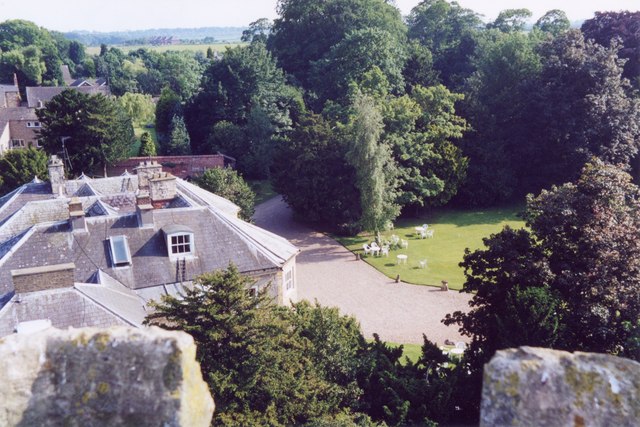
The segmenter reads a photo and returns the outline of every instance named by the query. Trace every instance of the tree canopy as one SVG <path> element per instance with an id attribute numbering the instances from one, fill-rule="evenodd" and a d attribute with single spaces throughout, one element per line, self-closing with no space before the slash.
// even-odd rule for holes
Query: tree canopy
<path id="1" fill-rule="evenodd" d="M 42 151 L 31 147 L 26 149 L 11 150 L 4 153 L 0 158 L 0 194 L 5 194 L 30 181 L 37 177 L 41 180 L 45 180 L 48 178 L 47 159 L 47 155 Z"/>
<path id="2" fill-rule="evenodd" d="M 106 172 L 106 167 L 122 159 L 126 158 L 134 141 L 134 136 L 131 120 L 125 112 L 120 108 L 115 100 L 100 94 L 92 96 L 70 89 L 54 97 L 42 108 L 36 112 L 42 125 L 40 132 L 41 144 L 48 154 L 59 154 L 64 147 L 71 163 L 71 173 L 78 174 L 82 172 L 95 173 Z"/>
<path id="3" fill-rule="evenodd" d="M 206 170 L 203 175 L 195 179 L 195 183 L 199 186 L 213 193 L 229 200 L 240 207 L 240 217 L 246 221 L 250 221 L 255 209 L 255 194 L 251 189 L 247 182 L 234 170 L 230 168 L 215 168 Z"/>

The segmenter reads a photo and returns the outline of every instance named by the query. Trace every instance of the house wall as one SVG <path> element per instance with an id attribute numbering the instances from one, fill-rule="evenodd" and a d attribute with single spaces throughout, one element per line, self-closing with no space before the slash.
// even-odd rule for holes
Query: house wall
<path id="1" fill-rule="evenodd" d="M 38 147 L 37 143 L 38 137 L 36 133 L 36 128 L 28 128 L 27 125 L 27 120 L 10 120 L 9 123 L 10 139 L 20 139 L 25 141 L 25 147 L 28 147 L 30 144 L 34 147 Z M 37 119 L 32 120 L 28 120 L 29 121 L 37 121 Z"/>
<path id="2" fill-rule="evenodd" d="M 12 280 L 16 293 L 23 293 L 47 290 L 73 286 L 75 265 L 71 263 L 20 269 L 11 271 Z"/>
<path id="3" fill-rule="evenodd" d="M 9 125 L 7 122 L 1 130 L 0 137 L 0 155 L 4 154 L 4 153 L 10 149 L 10 138 Z"/>

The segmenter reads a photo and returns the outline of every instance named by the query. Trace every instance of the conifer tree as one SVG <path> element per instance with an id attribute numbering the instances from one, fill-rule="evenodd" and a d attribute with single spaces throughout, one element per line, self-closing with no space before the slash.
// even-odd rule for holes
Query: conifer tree
<path id="1" fill-rule="evenodd" d="M 155 145 L 149 133 L 147 132 L 143 132 L 140 138 L 141 146 L 140 144 L 139 156 L 156 156 L 157 154 Z"/>

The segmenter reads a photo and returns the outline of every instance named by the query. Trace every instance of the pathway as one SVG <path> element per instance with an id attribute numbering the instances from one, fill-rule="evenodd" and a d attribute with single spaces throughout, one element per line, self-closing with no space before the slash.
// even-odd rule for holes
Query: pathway
<path id="1" fill-rule="evenodd" d="M 297 258 L 297 282 L 299 299 L 316 300 L 324 306 L 338 306 L 342 313 L 352 315 L 358 319 L 365 337 L 369 338 L 376 332 L 384 341 L 421 344 L 423 332 L 432 341 L 442 344 L 445 339 L 457 341 L 462 339 L 455 326 L 448 327 L 439 322 L 446 314 L 458 310 L 468 310 L 469 295 L 461 294 L 456 291 L 442 292 L 438 288 L 396 283 L 363 261 L 356 261 L 355 256 L 336 241 L 293 220 L 291 211 L 280 197 L 275 197 L 256 207 L 255 224 L 288 239 L 302 251 Z"/>

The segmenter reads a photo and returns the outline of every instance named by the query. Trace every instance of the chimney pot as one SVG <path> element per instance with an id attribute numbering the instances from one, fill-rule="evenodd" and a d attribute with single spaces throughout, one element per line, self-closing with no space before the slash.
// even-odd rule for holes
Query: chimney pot
<path id="1" fill-rule="evenodd" d="M 82 206 L 82 203 L 79 198 L 73 197 L 69 203 L 69 220 L 70 226 L 73 232 L 87 232 L 85 217 L 85 213 Z"/>

